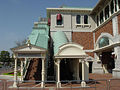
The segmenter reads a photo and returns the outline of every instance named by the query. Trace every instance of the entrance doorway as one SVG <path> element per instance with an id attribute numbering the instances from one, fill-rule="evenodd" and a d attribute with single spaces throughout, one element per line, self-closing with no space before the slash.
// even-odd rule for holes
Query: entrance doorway
<path id="1" fill-rule="evenodd" d="M 73 71 L 71 69 L 71 59 L 63 59 L 62 61 L 61 59 L 60 66 L 60 73 L 61 71 L 60 75 L 60 79 L 63 80 L 73 80 Z"/>
<path id="2" fill-rule="evenodd" d="M 112 51 L 107 51 L 109 52 L 102 52 L 102 56 L 101 59 L 104 71 L 106 72 L 104 73 L 112 73 L 112 69 L 116 68 L 115 67 L 114 57 L 113 59 L 112 55 Z"/>

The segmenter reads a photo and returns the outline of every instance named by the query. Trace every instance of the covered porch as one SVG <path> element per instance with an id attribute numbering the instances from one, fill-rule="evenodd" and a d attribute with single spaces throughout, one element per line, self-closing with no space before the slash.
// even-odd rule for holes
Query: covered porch
<path id="1" fill-rule="evenodd" d="M 20 79 L 23 83 L 26 73 L 30 71 L 27 70 L 29 66 L 29 62 L 32 60 L 34 61 L 35 59 L 40 60 L 41 60 L 41 66 L 42 64 L 41 69 L 41 73 L 40 77 L 41 75 L 41 80 L 38 81 L 41 81 L 41 87 L 44 87 L 44 82 L 46 78 L 45 73 L 46 73 L 45 64 L 46 60 L 46 56 L 47 50 L 38 46 L 33 45 L 29 43 L 27 44 L 26 44 L 22 46 L 16 47 L 11 49 L 13 52 L 14 57 L 15 61 L 14 76 L 14 80 L 13 87 L 17 87 L 18 83 L 17 82 L 18 78 L 17 73 L 18 70 L 17 65 L 18 67 L 17 63 L 19 59 L 21 63 L 20 67 L 21 65 L 20 70 L 21 76 L 20 76 L 21 78 Z"/>
<path id="2" fill-rule="evenodd" d="M 86 87 L 86 82 L 84 81 L 89 80 L 89 63 L 85 60 L 88 56 L 84 51 L 82 46 L 78 44 L 74 43 L 67 43 L 65 44 L 64 44 L 60 46 L 58 51 L 56 55 L 54 56 L 54 60 L 56 67 L 56 75 L 57 87 L 61 87 L 61 81 L 64 80 L 77 80 L 75 81 L 80 82 L 80 80 L 82 80 L 81 85 L 81 87 Z"/>

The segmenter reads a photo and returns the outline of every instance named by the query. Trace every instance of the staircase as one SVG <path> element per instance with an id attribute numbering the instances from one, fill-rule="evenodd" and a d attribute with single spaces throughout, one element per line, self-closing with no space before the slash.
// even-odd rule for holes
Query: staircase
<path id="1" fill-rule="evenodd" d="M 38 58 L 33 59 L 31 60 L 26 74 L 25 79 L 26 80 L 39 80 L 40 82 L 41 78 L 41 74 L 42 64 L 42 60 Z"/>

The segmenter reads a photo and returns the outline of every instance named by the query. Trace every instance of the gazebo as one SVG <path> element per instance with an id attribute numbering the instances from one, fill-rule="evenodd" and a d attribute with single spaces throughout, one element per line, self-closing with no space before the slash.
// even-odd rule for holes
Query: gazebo
<path id="1" fill-rule="evenodd" d="M 20 69 L 21 77 L 21 81 L 23 81 L 24 76 L 25 72 L 23 70 L 23 66 L 26 66 L 23 64 L 26 64 L 22 61 L 30 60 L 34 58 L 41 58 L 42 62 L 42 68 L 41 72 L 42 78 L 41 87 L 45 86 L 44 85 L 45 77 L 45 66 L 46 56 L 47 50 L 38 46 L 33 45 L 29 43 L 22 46 L 19 46 L 11 49 L 13 52 L 14 57 L 15 61 L 14 76 L 14 82 L 13 87 L 17 87 L 17 79 L 18 81 L 17 76 L 17 71 L 18 71 L 17 67 L 17 63 L 18 59 L 21 59 L 22 57 L 21 64 L 21 71 Z"/>

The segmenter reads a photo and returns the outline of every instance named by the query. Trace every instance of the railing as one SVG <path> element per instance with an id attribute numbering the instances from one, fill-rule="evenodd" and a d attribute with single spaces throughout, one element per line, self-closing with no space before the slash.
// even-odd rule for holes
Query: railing
<path id="1" fill-rule="evenodd" d="M 108 80 L 102 79 L 104 80 L 92 80 L 86 81 L 86 87 L 81 87 L 81 82 L 82 82 L 81 80 L 77 81 L 78 80 L 65 81 L 61 81 L 61 87 L 57 87 L 56 81 L 45 81 L 44 87 L 41 87 L 41 81 L 28 81 L 20 82 L 22 81 L 17 81 L 17 86 L 19 87 L 15 88 L 13 86 L 14 81 L 13 80 L 9 81 L 11 80 L 1 82 L 0 80 L 0 89 L 1 90 L 120 90 L 120 79 L 112 79 Z M 2 84 L 3 87 L 1 87 Z"/>
<path id="2" fill-rule="evenodd" d="M 120 90 L 120 83 L 120 79 L 110 79 L 108 85 L 109 90 L 116 90 Z M 119 89 L 118 89 L 118 88 L 119 88 Z"/>
<path id="3" fill-rule="evenodd" d="M 28 68 L 30 63 L 30 60 L 27 60 L 25 65 L 23 69 L 23 75 L 24 73 L 23 77 L 24 79 L 27 73 Z"/>
<path id="4" fill-rule="evenodd" d="M 3 90 L 3 83 L 0 79 L 0 90 Z"/>

